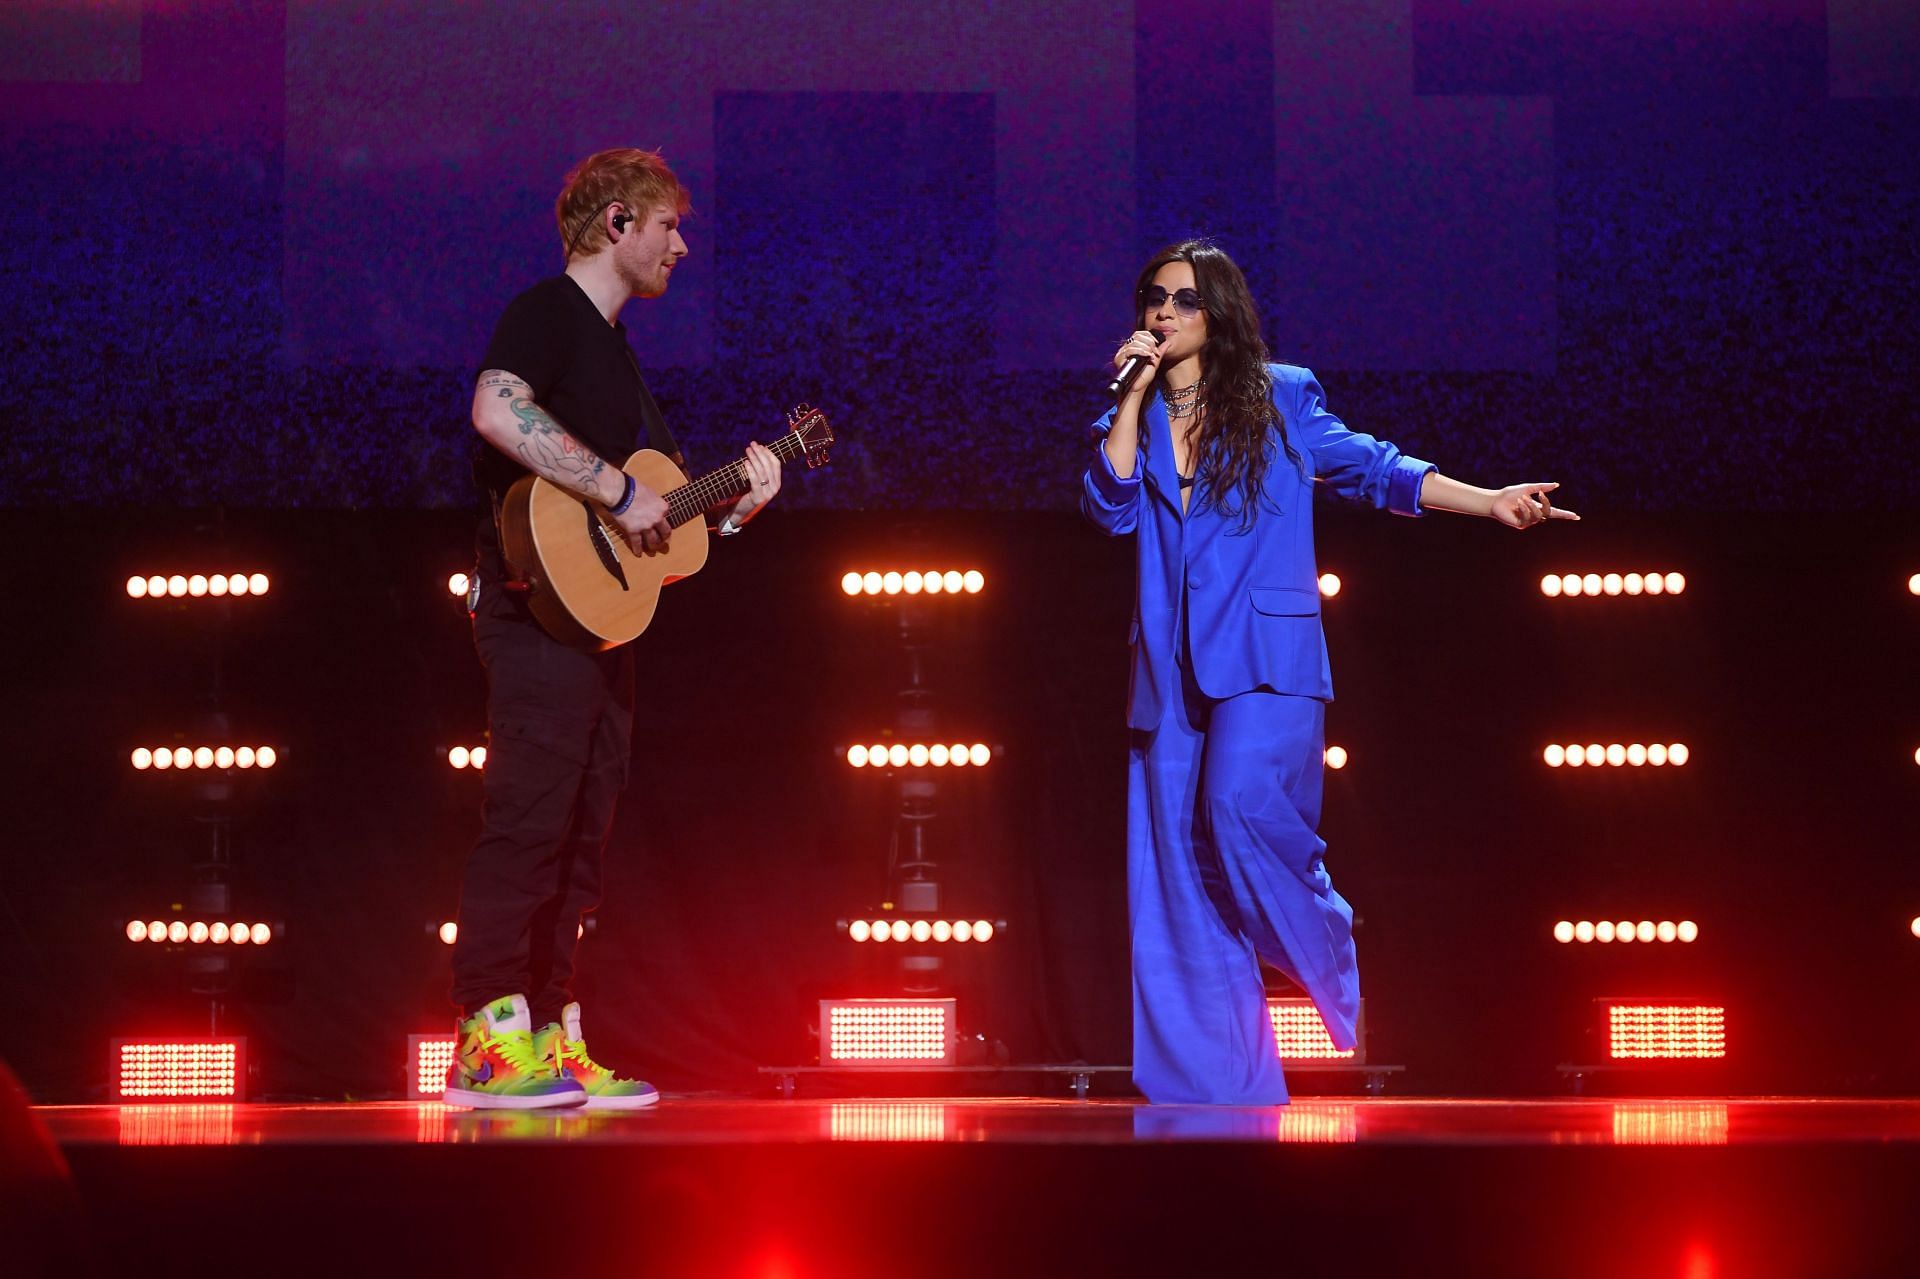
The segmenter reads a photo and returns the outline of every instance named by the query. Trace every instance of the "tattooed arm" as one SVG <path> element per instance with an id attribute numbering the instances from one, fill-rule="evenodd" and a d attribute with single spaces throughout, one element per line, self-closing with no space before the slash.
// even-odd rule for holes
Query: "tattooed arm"
<path id="1" fill-rule="evenodd" d="M 533 400 L 527 383 L 510 372 L 493 368 L 482 373 L 476 385 L 471 418 L 476 431 L 492 445 L 542 477 L 568 490 L 612 508 L 625 495 L 626 473 L 595 454 Z M 626 511 L 614 518 L 637 550 L 663 549 L 670 531 L 665 500 L 650 489 L 636 483 L 635 498 Z"/>

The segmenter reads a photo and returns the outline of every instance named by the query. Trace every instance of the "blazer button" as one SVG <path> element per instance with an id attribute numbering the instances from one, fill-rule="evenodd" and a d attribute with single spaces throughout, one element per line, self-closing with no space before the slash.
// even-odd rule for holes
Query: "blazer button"
<path id="1" fill-rule="evenodd" d="M 1204 588 L 1205 584 L 1204 576 L 1194 575 L 1188 577 L 1187 586 L 1189 590 Z"/>

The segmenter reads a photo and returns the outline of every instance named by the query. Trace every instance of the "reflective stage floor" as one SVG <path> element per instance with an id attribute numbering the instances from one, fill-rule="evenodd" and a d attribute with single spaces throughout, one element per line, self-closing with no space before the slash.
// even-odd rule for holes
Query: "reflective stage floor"
<path id="1" fill-rule="evenodd" d="M 395 1272 L 423 1265 L 488 1274 L 548 1260 L 570 1272 L 756 1276 L 1277 1273 L 1674 1276 L 1920 1274 L 1920 1102 L 1813 1099 L 1449 1100 L 1312 1098 L 1274 1109 L 1163 1107 L 1106 1101 L 916 1099 L 756 1100 L 674 1098 L 633 1115 L 460 1112 L 436 1104 L 59 1106 L 33 1112 L 69 1164 L 77 1209 L 101 1270 L 167 1274 L 230 1258 L 234 1273 Z"/>

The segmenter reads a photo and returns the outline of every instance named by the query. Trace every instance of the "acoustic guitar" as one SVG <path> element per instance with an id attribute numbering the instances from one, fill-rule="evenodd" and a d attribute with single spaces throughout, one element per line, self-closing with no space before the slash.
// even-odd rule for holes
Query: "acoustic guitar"
<path id="1" fill-rule="evenodd" d="M 650 556 L 632 551 L 606 509 L 539 476 L 527 475 L 510 487 L 499 514 L 502 549 L 508 565 L 528 592 L 529 609 L 547 632 L 565 644 L 596 650 L 610 649 L 640 636 L 654 618 L 662 586 L 696 573 L 706 563 L 709 539 L 703 513 L 748 491 L 744 461 L 737 460 L 692 481 L 665 454 L 646 448 L 631 455 L 622 470 L 666 499 L 673 532 L 665 551 Z M 835 437 L 823 412 L 803 405 L 788 415 L 789 431 L 769 447 L 782 464 L 803 457 L 810 469 L 828 462 L 827 449 Z"/>

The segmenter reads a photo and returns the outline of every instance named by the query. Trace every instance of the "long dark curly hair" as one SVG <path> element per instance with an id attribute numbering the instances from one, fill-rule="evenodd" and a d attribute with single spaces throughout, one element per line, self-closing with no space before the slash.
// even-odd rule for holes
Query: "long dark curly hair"
<path id="1" fill-rule="evenodd" d="M 1208 339 L 1200 354 L 1205 384 L 1201 402 L 1202 422 L 1194 447 L 1195 473 L 1207 480 L 1199 504 L 1239 518 L 1241 529 L 1249 528 L 1260 499 L 1276 436 L 1292 465 L 1304 469 L 1303 462 L 1286 435 L 1280 413 L 1274 404 L 1267 349 L 1261 337 L 1259 316 L 1242 271 L 1225 252 L 1207 240 L 1187 240 L 1162 249 L 1142 269 L 1135 288 L 1135 329 L 1146 328 L 1147 318 L 1142 296 L 1162 267 L 1177 261 L 1191 265 L 1208 320 Z"/>

